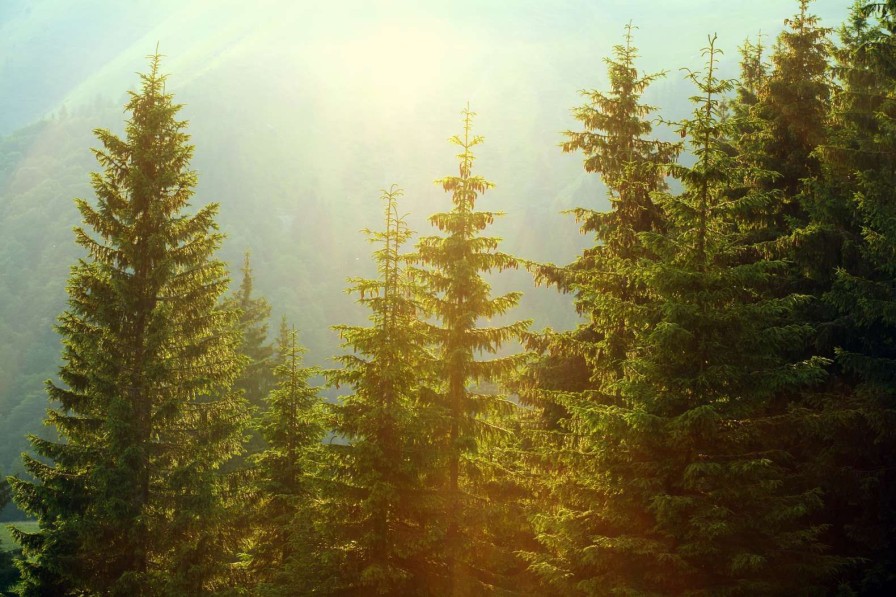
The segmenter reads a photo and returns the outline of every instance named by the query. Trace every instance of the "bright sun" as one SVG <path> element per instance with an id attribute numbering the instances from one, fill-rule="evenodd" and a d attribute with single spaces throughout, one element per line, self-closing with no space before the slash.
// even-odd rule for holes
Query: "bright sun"
<path id="1" fill-rule="evenodd" d="M 351 87 L 375 97 L 403 104 L 413 104 L 434 87 L 437 79 L 443 75 L 446 68 L 451 68 L 455 57 L 443 34 L 435 28 L 408 27 L 392 24 L 375 25 L 364 34 L 345 41 L 336 48 L 331 60 L 334 66 L 350 79 Z"/>

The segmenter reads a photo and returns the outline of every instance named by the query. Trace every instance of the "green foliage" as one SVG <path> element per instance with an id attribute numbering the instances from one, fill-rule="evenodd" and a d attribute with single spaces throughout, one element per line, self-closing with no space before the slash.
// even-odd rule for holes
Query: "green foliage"
<path id="1" fill-rule="evenodd" d="M 397 200 L 403 192 L 395 186 L 381 196 L 385 204 L 385 230 L 366 234 L 378 246 L 373 255 L 379 277 L 375 279 L 353 278 L 350 290 L 370 312 L 368 327 L 340 325 L 336 327 L 349 353 L 337 357 L 343 368 L 326 372 L 331 384 L 352 388 L 352 393 L 341 397 L 334 407 L 335 430 L 347 443 L 329 446 L 334 463 L 336 487 L 332 505 L 337 517 L 334 521 L 333 544 L 341 554 L 342 584 L 360 594 L 423 594 L 443 584 L 444 573 L 439 562 L 443 535 L 437 523 L 444 506 L 437 493 L 444 477 L 440 440 L 441 411 L 433 396 L 434 366 L 429 327 L 420 320 L 419 287 L 401 250 L 412 234 L 398 210 Z"/>
<path id="2" fill-rule="evenodd" d="M 254 280 L 250 263 L 250 257 L 248 251 L 245 255 L 242 270 L 242 278 L 239 288 L 224 302 L 228 310 L 238 310 L 240 315 L 238 323 L 242 338 L 240 353 L 247 358 L 248 362 L 235 387 L 242 390 L 250 405 L 260 407 L 274 385 L 271 362 L 275 349 L 268 341 L 268 322 L 272 308 L 265 297 L 253 297 Z"/>
<path id="3" fill-rule="evenodd" d="M 445 235 L 420 238 L 416 259 L 426 268 L 420 271 L 426 291 L 422 298 L 425 311 L 437 321 L 430 327 L 437 351 L 437 377 L 441 385 L 438 403 L 444 413 L 445 453 L 447 473 L 443 490 L 447 502 L 443 520 L 445 524 L 445 562 L 448 578 L 444 593 L 458 595 L 477 594 L 492 586 L 507 581 L 501 576 L 513 572 L 496 567 L 501 549 L 506 549 L 483 518 L 480 503 L 488 503 L 482 487 L 500 474 L 498 464 L 488 450 L 494 436 L 510 432 L 496 423 L 514 409 L 514 405 L 500 396 L 474 391 L 470 383 L 498 380 L 514 372 L 522 362 L 523 356 L 519 355 L 483 360 L 477 356 L 496 352 L 505 342 L 522 337 L 530 322 L 522 321 L 494 327 L 480 327 L 479 321 L 501 316 L 516 304 L 521 294 L 515 292 L 493 298 L 483 275 L 517 267 L 516 259 L 497 250 L 500 239 L 480 235 L 499 213 L 476 210 L 476 199 L 493 185 L 483 177 L 473 175 L 473 148 L 482 142 L 482 137 L 471 135 L 473 113 L 467 108 L 464 112 L 464 134 L 450 139 L 459 148 L 459 175 L 446 177 L 436 181 L 452 196 L 453 210 L 430 216 L 430 223 Z"/>
<path id="4" fill-rule="evenodd" d="M 828 534 L 834 552 L 854 559 L 855 566 L 841 580 L 859 594 L 886 594 L 896 586 L 893 537 L 896 532 L 896 488 L 889 456 L 896 448 L 893 424 L 896 419 L 896 365 L 894 303 L 896 292 L 896 232 L 892 190 L 895 180 L 891 167 L 896 154 L 894 130 L 896 81 L 892 36 L 896 22 L 888 2 L 878 14 L 857 2 L 846 25 L 840 30 L 841 44 L 835 55 L 838 84 L 831 111 L 829 141 L 820 152 L 825 170 L 816 185 L 816 202 L 826 208 L 818 214 L 820 224 L 837 233 L 838 259 L 823 296 L 824 316 L 819 318 L 818 346 L 835 357 L 831 383 L 812 405 L 820 410 L 822 423 L 808 430 L 816 451 L 810 472 L 828 495 L 823 517 L 833 523 Z"/>
<path id="5" fill-rule="evenodd" d="M 303 367 L 301 358 L 304 350 L 299 346 L 295 329 L 285 329 L 283 325 L 277 343 L 276 387 L 267 398 L 267 407 L 262 415 L 260 429 L 267 447 L 253 458 L 255 481 L 253 491 L 253 530 L 248 551 L 247 571 L 249 581 L 259 595 L 287 595 L 304 594 L 323 584 L 327 577 L 319 556 L 323 551 L 319 532 L 316 528 L 319 516 L 320 484 L 324 429 L 323 405 L 315 388 L 309 386 L 308 379 L 319 372 L 315 368 Z"/>
<path id="6" fill-rule="evenodd" d="M 663 177 L 679 146 L 649 139 L 652 108 L 641 103 L 641 94 L 662 74 L 642 75 L 636 68 L 637 51 L 632 42 L 632 25 L 626 26 L 625 43 L 614 47 L 612 58 L 607 59 L 610 92 L 591 91 L 584 93 L 589 103 L 573 111 L 585 130 L 567 133 L 563 151 L 580 151 L 585 155 L 584 170 L 600 174 L 609 192 L 612 210 L 603 212 L 581 207 L 574 211 L 583 233 L 595 235 L 595 245 L 566 267 L 543 265 L 536 268 L 536 278 L 573 294 L 576 308 L 585 320 L 574 332 L 547 334 L 530 338 L 530 345 L 545 353 L 523 380 L 520 388 L 524 399 L 539 406 L 543 418 L 530 431 L 532 464 L 540 472 L 529 514 L 534 518 L 541 549 L 525 554 L 534 571 L 561 595 L 587 587 L 595 574 L 592 537 L 602 529 L 601 512 L 614 489 L 608 486 L 607 472 L 593 452 L 605 449 L 604 429 L 593 426 L 594 410 L 623 403 L 618 383 L 624 377 L 624 364 L 633 351 L 635 338 L 650 326 L 643 313 L 649 301 L 644 280 L 636 274 L 652 254 L 639 235 L 648 232 L 661 232 L 665 227 L 665 217 L 652 195 L 665 188 Z"/>
<path id="7" fill-rule="evenodd" d="M 336 325 L 345 350 L 327 381 L 348 394 L 326 406 L 309 380 L 321 371 L 304 365 L 296 333 L 283 322 L 275 346 L 268 344 L 269 301 L 258 296 L 247 254 L 240 286 L 228 297 L 214 204 L 188 214 L 196 176 L 189 168 L 193 150 L 155 55 L 140 91 L 131 94 L 124 137 L 99 129 L 94 203 L 75 201 L 84 222 L 76 231 L 77 246 L 55 247 L 68 218 L 57 202 L 83 168 L 69 156 L 79 118 L 41 123 L 0 141 L 1 237 L 11 239 L 0 253 L 0 305 L 19 304 L 17 294 L 35 298 L 18 313 L 0 316 L 0 457 L 20 451 L 14 431 L 43 408 L 32 387 L 49 361 L 49 331 L 31 343 L 42 317 L 59 301 L 47 271 L 81 256 L 70 272 L 67 309 L 58 320 L 63 348 L 59 379 L 48 383 L 50 432 L 30 439 L 36 454 L 23 457 L 30 478 L 10 478 L 15 501 L 38 522 L 11 531 L 22 552 L 0 551 L 0 593 L 17 584 L 23 595 L 378 594 L 398 595 L 587 594 L 659 595 L 888 594 L 896 592 L 896 487 L 891 460 L 896 448 L 896 169 L 896 1 L 857 1 L 835 47 L 804 0 L 767 54 L 760 38 L 743 44 L 740 83 L 720 79 L 714 36 L 709 44 L 706 69 L 687 76 L 697 89 L 692 117 L 672 125 L 688 147 L 651 139 L 653 111 L 641 98 L 659 75 L 639 73 L 631 26 L 606 62 L 609 90 L 583 92 L 586 104 L 572 111 L 581 129 L 564 133 L 563 152 L 582 152 L 585 172 L 600 175 L 611 207 L 571 210 L 592 245 L 567 266 L 530 264 L 537 281 L 567 293 L 582 320 L 573 331 L 529 334 L 527 322 L 505 323 L 520 293 L 492 296 L 493 274 L 521 264 L 484 233 L 499 214 L 475 209 L 491 182 L 473 174 L 472 112 L 465 110 L 458 175 L 439 179 L 454 208 L 429 218 L 440 234 L 421 238 L 413 256 L 401 252 L 413 235 L 397 208 L 400 189 L 384 191 L 385 230 L 370 233 L 376 276 L 350 279 L 350 292 L 370 315 L 366 325 Z M 317 196 L 322 218 L 303 218 L 279 204 L 260 226 L 269 249 L 261 274 L 307 268 L 315 283 L 277 291 L 295 297 L 333 287 L 338 264 L 355 250 L 336 234 Z M 280 307 L 308 313 L 305 341 L 320 349 L 327 312 L 351 321 L 342 304 L 299 300 Z M 351 196 L 352 185 L 324 177 L 308 187 Z M 494 357 L 519 338 L 538 355 Z M 285 178 L 259 187 L 247 176 L 245 189 L 278 191 Z M 522 408 L 499 385 L 513 378 Z M 259 417 L 242 458 L 252 406 Z M 247 150 L 240 155 L 264 165 L 267 153 Z M 278 251 L 299 236 L 307 250 Z M 233 217 L 254 216 L 257 206 L 245 203 Z M 55 147 L 25 154 L 39 140 Z M 8 487 L 0 482 L 0 508 L 7 502 Z"/>
<path id="8" fill-rule="evenodd" d="M 6 595 L 13 586 L 18 583 L 20 575 L 13 561 L 13 554 L 8 551 L 4 546 L 2 541 L 0 541 L 0 595 Z M 10 498 L 10 490 L 8 482 L 4 479 L 0 478 L 0 509 L 6 506 Z"/>
<path id="9" fill-rule="evenodd" d="M 236 323 L 241 339 L 238 353 L 245 358 L 246 364 L 234 387 L 242 392 L 244 398 L 256 413 L 263 413 L 268 395 L 274 386 L 274 348 L 268 341 L 268 321 L 272 309 L 266 298 L 253 296 L 254 280 L 250 263 L 250 257 L 248 251 L 244 257 L 240 287 L 230 296 L 226 298 L 223 304 L 223 309 L 238 312 L 240 317 Z M 253 427 L 249 433 L 249 438 L 246 448 L 247 454 L 256 454 L 264 448 L 264 441 L 259 431 Z M 246 459 L 241 455 L 228 464 L 228 468 L 241 468 Z"/>
<path id="10" fill-rule="evenodd" d="M 216 205 L 207 206 L 190 215 L 186 213 L 197 177 L 188 168 L 193 149 L 159 69 L 159 55 L 154 55 L 139 92 L 131 92 L 124 140 L 106 130 L 95 131 L 104 148 L 93 152 L 104 171 L 91 177 L 98 204 L 75 200 L 85 225 L 75 229 L 76 241 L 88 255 L 73 267 L 69 283 L 69 309 L 59 317 L 58 332 L 63 336 L 62 384 L 48 383 L 49 396 L 56 405 L 46 418 L 62 438 L 59 442 L 30 438 L 40 459 L 25 455 L 25 466 L 36 481 L 12 480 L 18 506 L 39 519 L 40 531 L 33 533 L 15 532 L 27 559 L 21 560 L 25 595 L 76 593 L 139 594 L 198 594 L 219 588 L 225 579 L 234 538 L 229 538 L 217 468 L 239 449 L 246 408 L 231 388 L 241 369 L 232 314 L 216 305 L 227 284 L 225 267 L 213 258 L 222 236 L 214 232 Z"/>
<path id="11" fill-rule="evenodd" d="M 792 457 L 779 439 L 792 420 L 779 399 L 822 378 L 819 360 L 793 361 L 787 357 L 788 347 L 802 343 L 808 327 L 792 323 L 790 313 L 800 296 L 775 297 L 769 291 L 788 270 L 783 262 L 757 258 L 738 222 L 755 221 L 772 197 L 758 186 L 743 192 L 743 182 L 758 180 L 756 169 L 728 151 L 726 140 L 733 136 L 734 120 L 721 118 L 721 97 L 733 84 L 716 76 L 718 52 L 711 37 L 705 71 L 688 74 L 698 89 L 693 117 L 677 125 L 689 138 L 694 166 L 673 165 L 672 172 L 683 184 L 682 194 L 655 196 L 668 218 L 668 231 L 641 235 L 657 258 L 637 273 L 653 298 L 651 324 L 640 333 L 637 354 L 626 363 L 626 378 L 618 385 L 625 401 L 621 407 L 609 406 L 591 410 L 590 423 L 604 440 L 595 455 L 607 473 L 610 489 L 594 563 L 602 573 L 598 578 L 618 591 L 717 594 L 773 594 L 819 587 L 839 561 L 820 554 L 822 526 L 811 524 L 806 515 L 821 506 L 818 492 L 793 483 Z"/>

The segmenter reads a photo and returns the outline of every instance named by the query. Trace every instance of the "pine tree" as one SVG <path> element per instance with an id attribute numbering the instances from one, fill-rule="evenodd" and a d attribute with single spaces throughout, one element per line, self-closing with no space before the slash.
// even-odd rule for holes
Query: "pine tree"
<path id="1" fill-rule="evenodd" d="M 610 85 L 609 94 L 594 90 L 582 93 L 589 99 L 589 103 L 574 110 L 574 115 L 585 126 L 583 131 L 567 131 L 563 152 L 581 151 L 585 155 L 584 167 L 586 172 L 599 174 L 609 192 L 612 210 L 604 212 L 582 207 L 573 210 L 584 234 L 595 233 L 597 243 L 569 266 L 560 269 L 549 265 L 538 269 L 538 280 L 554 284 L 561 290 L 574 293 L 577 311 L 589 319 L 584 325 L 595 337 L 586 341 L 580 351 L 588 361 L 591 380 L 598 383 L 619 378 L 632 331 L 627 324 L 626 308 L 633 308 L 643 290 L 633 286 L 627 272 L 645 253 L 637 235 L 641 232 L 662 230 L 665 218 L 651 198 L 651 193 L 664 189 L 664 168 L 676 155 L 679 146 L 646 138 L 652 130 L 649 118 L 654 108 L 641 103 L 641 96 L 648 86 L 665 73 L 639 74 L 635 65 L 638 54 L 632 42 L 633 25 L 626 25 L 625 43 L 614 47 L 614 57 L 606 60 Z"/>
<path id="2" fill-rule="evenodd" d="M 717 79 L 715 37 L 706 50 L 707 69 L 688 75 L 698 88 L 693 117 L 680 123 L 678 130 L 689 137 L 695 164 L 690 167 L 676 164 L 671 171 L 685 187 L 681 195 L 656 195 L 668 219 L 668 231 L 641 235 L 657 257 L 635 273 L 655 298 L 651 328 L 643 328 L 636 341 L 639 350 L 625 364 L 626 377 L 618 384 L 624 401 L 591 410 L 591 423 L 604 442 L 594 456 L 605 475 L 604 511 L 586 558 L 595 574 L 577 587 L 584 591 L 709 594 L 780 594 L 792 591 L 817 591 L 838 561 L 821 555 L 820 528 L 807 520 L 806 514 L 820 505 L 820 495 L 790 481 L 797 475 L 791 455 L 776 441 L 794 422 L 778 399 L 822 378 L 821 364 L 814 360 L 795 362 L 787 357 L 787 346 L 803 343 L 808 327 L 792 323 L 791 311 L 800 298 L 769 296 L 776 277 L 788 274 L 785 262 L 757 258 L 738 222 L 753 220 L 765 211 L 772 196 L 758 189 L 742 194 L 743 181 L 756 180 L 762 175 L 727 149 L 735 122 L 721 119 L 721 99 L 733 82 Z"/>
<path id="3" fill-rule="evenodd" d="M 302 352 L 295 329 L 285 331 L 281 325 L 277 352 L 281 361 L 275 370 L 278 385 L 267 397 L 267 406 L 261 419 L 261 432 L 267 448 L 252 459 L 256 478 L 254 495 L 257 505 L 253 510 L 256 529 L 252 538 L 247 569 L 256 594 L 285 596 L 308 593 L 326 577 L 319 555 L 323 550 L 321 535 L 315 525 L 320 489 L 319 477 L 322 464 L 323 438 L 325 433 L 323 403 L 308 382 L 320 370 L 302 366 Z"/>
<path id="4" fill-rule="evenodd" d="M 831 88 L 828 64 L 831 52 L 830 29 L 819 26 L 819 18 L 808 11 L 811 0 L 799 0 L 799 13 L 792 18 L 785 20 L 786 28 L 779 36 L 771 54 L 772 67 L 761 94 L 757 116 L 765 122 L 767 127 L 763 169 L 776 171 L 778 175 L 772 182 L 775 188 L 782 190 L 785 203 L 782 216 L 805 221 L 805 216 L 799 214 L 800 204 L 793 200 L 799 197 L 803 180 L 819 173 L 819 164 L 815 149 L 826 139 L 825 123 L 829 107 Z"/>
<path id="5" fill-rule="evenodd" d="M 496 297 L 490 296 L 490 286 L 482 275 L 518 266 L 516 258 L 497 251 L 499 239 L 480 235 L 500 213 L 476 210 L 476 198 L 494 185 L 483 177 L 472 174 L 474 158 L 473 148 L 482 142 L 482 137 L 472 135 L 473 111 L 464 109 L 464 136 L 453 136 L 450 141 L 461 148 L 459 174 L 436 181 L 452 196 L 453 210 L 430 216 L 430 222 L 446 236 L 426 236 L 419 240 L 417 258 L 425 268 L 421 273 L 427 291 L 424 295 L 424 309 L 436 319 L 432 331 L 437 348 L 438 378 L 443 385 L 441 403 L 444 409 L 447 440 L 444 450 L 447 470 L 444 492 L 447 501 L 444 517 L 447 584 L 443 592 L 450 595 L 477 594 L 501 581 L 489 564 L 501 559 L 495 552 L 502 548 L 482 517 L 485 513 L 477 501 L 488 502 L 477 493 L 476 482 L 493 477 L 495 463 L 486 452 L 490 434 L 502 432 L 488 421 L 514 406 L 499 396 L 476 391 L 471 383 L 496 380 L 513 372 L 522 362 L 522 355 L 481 360 L 478 355 L 496 352 L 504 343 L 522 335 L 530 323 L 521 321 L 498 327 L 479 327 L 480 320 L 501 316 L 518 302 L 520 294 L 516 292 Z"/>
<path id="6" fill-rule="evenodd" d="M 271 362 L 275 349 L 268 341 L 268 322 L 271 312 L 270 303 L 263 297 L 253 297 L 254 279 L 250 262 L 250 254 L 246 252 L 242 269 L 242 280 L 239 287 L 227 301 L 230 308 L 240 311 L 238 325 L 242 334 L 240 353 L 248 359 L 248 363 L 237 383 L 237 388 L 242 390 L 249 404 L 260 408 L 274 385 Z"/>
<path id="7" fill-rule="evenodd" d="M 240 314 L 237 323 L 241 338 L 239 352 L 246 360 L 246 367 L 234 386 L 243 392 L 243 396 L 256 413 L 262 412 L 266 408 L 268 395 L 275 385 L 274 374 L 274 347 L 267 341 L 268 331 L 268 321 L 272 308 L 266 298 L 253 296 L 254 279 L 250 262 L 250 254 L 246 252 L 242 269 L 242 278 L 239 288 L 224 301 L 225 308 L 236 311 Z M 249 455 L 258 453 L 264 449 L 264 441 L 259 431 L 253 427 L 250 431 L 246 449 Z M 240 468 L 246 460 L 243 456 L 239 456 L 229 463 L 228 468 Z"/>
<path id="8" fill-rule="evenodd" d="M 819 226 L 813 215 L 818 209 L 811 182 L 821 174 L 818 148 L 826 141 L 828 112 L 830 108 L 831 86 L 829 64 L 832 48 L 829 37 L 831 30 L 820 26 L 818 17 L 809 12 L 810 0 L 799 0 L 799 13 L 785 22 L 786 28 L 778 37 L 771 54 L 771 67 L 764 76 L 756 77 L 753 64 L 742 71 L 742 80 L 756 90 L 745 106 L 743 95 L 739 104 L 746 108 L 739 122 L 753 125 L 733 143 L 743 157 L 756 168 L 760 178 L 752 182 L 765 192 L 776 195 L 763 217 L 742 225 L 750 228 L 759 249 L 778 258 L 788 259 L 794 267 L 792 275 L 781 280 L 786 285 L 782 292 L 817 292 L 832 267 L 832 246 L 836 245 L 827 229 Z M 814 317 L 809 312 L 802 317 Z"/>
<path id="9" fill-rule="evenodd" d="M 861 594 L 887 594 L 896 588 L 893 538 L 896 533 L 896 480 L 890 463 L 896 446 L 896 379 L 892 373 L 896 368 L 896 320 L 892 317 L 896 287 L 896 232 L 892 190 L 895 180 L 892 165 L 896 156 L 896 75 L 893 40 L 896 18 L 888 2 L 876 7 L 855 3 L 848 22 L 841 31 L 835 66 L 839 85 L 834 98 L 828 141 L 820 152 L 825 173 L 817 186 L 816 226 L 831 231 L 830 237 L 837 238 L 835 267 L 829 268 L 829 287 L 824 296 L 825 318 L 819 323 L 818 347 L 835 358 L 831 383 L 815 402 L 821 406 L 820 423 L 808 429 L 815 467 L 811 472 L 827 492 L 826 509 L 819 519 L 832 525 L 828 537 L 835 553 L 854 559 L 853 570 L 841 577 L 844 587 Z"/>
<path id="10" fill-rule="evenodd" d="M 385 231 L 367 232 L 371 241 L 380 247 L 373 253 L 379 276 L 375 279 L 352 279 L 351 290 L 371 312 L 369 327 L 341 325 L 336 327 L 350 353 L 338 357 L 344 368 L 327 372 L 331 384 L 350 387 L 354 393 L 342 397 L 335 407 L 336 432 L 348 442 L 344 447 L 332 446 L 338 457 L 336 480 L 340 489 L 335 502 L 339 517 L 334 532 L 337 546 L 347 546 L 341 572 L 346 588 L 359 594 L 424 595 L 442 573 L 437 564 L 439 533 L 433 522 L 437 520 L 440 504 L 435 494 L 441 474 L 439 467 L 441 459 L 433 437 L 438 411 L 433 399 L 433 360 L 428 329 L 420 319 L 419 286 L 400 250 L 413 234 L 398 211 L 397 201 L 403 192 L 395 186 L 381 195 L 385 205 Z"/>
<path id="11" fill-rule="evenodd" d="M 651 256 L 638 234 L 665 230 L 665 217 L 651 195 L 666 188 L 663 177 L 679 146 L 650 139 L 652 107 L 642 104 L 641 95 L 661 74 L 640 74 L 636 67 L 637 51 L 632 42 L 633 26 L 626 26 L 624 43 L 614 47 L 612 58 L 606 59 L 611 90 L 584 92 L 589 103 L 573 111 L 585 130 L 567 133 L 563 151 L 581 151 L 585 157 L 585 171 L 600 174 L 609 192 L 611 210 L 603 212 L 587 208 L 574 209 L 583 233 L 595 235 L 595 245 L 566 267 L 547 265 L 536 269 L 536 278 L 573 294 L 577 311 L 586 319 L 576 331 L 531 338 L 530 344 L 546 353 L 535 368 L 536 376 L 522 383 L 521 396 L 550 413 L 532 435 L 537 483 L 533 508 L 541 548 L 526 555 L 543 582 L 565 595 L 590 576 L 587 548 L 601 524 L 601 505 L 610 489 L 602 485 L 603 471 L 596 467 L 593 452 L 602 448 L 601 430 L 593 428 L 591 410 L 600 405 L 620 404 L 618 382 L 623 376 L 623 365 L 632 352 L 634 339 L 645 325 L 643 312 L 649 300 L 645 285 L 635 273 L 642 259 Z M 554 375 L 543 373 L 546 365 L 554 368 Z"/>
<path id="12" fill-rule="evenodd" d="M 25 465 L 36 481 L 12 480 L 15 498 L 21 509 L 37 517 L 41 528 L 36 533 L 15 533 L 24 548 L 24 594 L 199 595 L 220 589 L 235 543 L 227 531 L 217 468 L 239 450 L 246 408 L 232 387 L 241 370 L 233 313 L 218 307 L 219 296 L 227 289 L 226 267 L 213 256 L 223 237 L 216 231 L 214 203 L 187 213 L 197 175 L 188 168 L 193 149 L 163 75 L 159 72 L 160 55 L 154 54 L 139 92 L 131 92 L 124 139 L 106 130 L 95 131 L 104 149 L 93 150 L 104 171 L 91 176 L 97 204 L 76 200 L 85 225 L 76 229 L 76 241 L 88 254 L 73 267 L 68 287 L 69 306 L 59 319 L 58 330 L 63 339 L 62 385 L 48 382 L 48 394 L 56 406 L 49 411 L 47 421 L 59 434 L 61 441 L 30 438 L 39 458 L 24 455 Z"/>

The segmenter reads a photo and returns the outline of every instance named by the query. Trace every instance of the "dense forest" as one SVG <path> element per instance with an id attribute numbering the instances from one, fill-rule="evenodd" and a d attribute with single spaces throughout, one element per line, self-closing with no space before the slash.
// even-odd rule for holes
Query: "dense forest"
<path id="1" fill-rule="evenodd" d="M 670 120 L 644 98 L 666 75 L 641 68 L 637 28 L 629 24 L 604 62 L 607 86 L 585 92 L 560 146 L 604 194 L 569 211 L 569 231 L 522 241 L 549 244 L 581 231 L 576 258 L 557 264 L 517 254 L 495 233 L 505 213 L 487 209 L 494 184 L 480 157 L 514 150 L 478 133 L 488 115 L 465 105 L 449 145 L 431 150 L 455 155 L 451 170 L 431 173 L 443 195 L 427 221 L 408 213 L 406 191 L 396 183 L 366 197 L 382 216 L 364 231 L 370 250 L 357 271 L 335 271 L 361 316 L 348 316 L 333 329 L 341 344 L 330 368 L 305 362 L 307 335 L 283 314 L 339 312 L 338 287 L 331 302 L 315 303 L 306 289 L 269 297 L 258 291 L 256 253 L 279 236 L 306 247 L 283 258 L 316 272 L 344 248 L 332 222 L 265 212 L 264 203 L 242 206 L 237 219 L 266 219 L 268 227 L 232 274 L 222 256 L 221 205 L 198 200 L 194 155 L 203 141 L 186 120 L 158 47 L 125 102 L 123 126 L 81 134 L 87 113 L 123 120 L 102 101 L 19 130 L 0 144 L 3 193 L 0 305 L 33 295 L 22 317 L 3 316 L 0 361 L 16 364 L 0 380 L 4 458 L 27 442 L 30 449 L 0 467 L 15 473 L 0 484 L 0 508 L 12 503 L 34 522 L 11 525 L 12 552 L 0 550 L 0 593 L 15 595 L 888 595 L 896 592 L 896 480 L 891 460 L 896 444 L 896 102 L 896 1 L 854 3 L 839 29 L 824 28 L 808 0 L 799 0 L 773 44 L 754 36 L 740 45 L 738 78 L 721 75 L 721 43 L 711 34 L 702 48 L 703 67 L 685 71 L 690 114 Z M 578 315 L 540 331 L 526 315 L 562 304 Z M 61 367 L 45 387 L 47 402 L 25 395 L 61 350 Z M 520 276 L 551 291 L 521 309 Z M 67 302 L 57 306 L 51 279 L 67 277 Z M 35 253 L 28 248 L 61 232 L 70 239 Z M 92 165 L 69 150 L 81 144 L 92 147 Z M 39 315 L 58 306 L 55 329 Z M 79 199 L 63 193 L 89 181 Z M 310 344 L 327 345 L 316 326 Z M 44 416 L 45 433 L 29 423 Z"/>

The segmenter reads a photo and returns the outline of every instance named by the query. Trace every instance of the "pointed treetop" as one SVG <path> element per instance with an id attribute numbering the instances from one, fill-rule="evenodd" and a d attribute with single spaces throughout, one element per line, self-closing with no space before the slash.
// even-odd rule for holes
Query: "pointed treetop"
<path id="1" fill-rule="evenodd" d="M 632 53 L 634 49 L 633 42 L 633 31 L 639 28 L 633 25 L 632 20 L 625 24 L 625 35 L 624 33 L 626 55 L 628 55 Z"/>
<path id="2" fill-rule="evenodd" d="M 244 254 L 244 259 L 241 271 L 243 275 L 240 288 L 240 295 L 242 299 L 246 300 L 251 297 L 253 286 L 252 268 L 250 262 L 250 251 L 246 250 Z"/>

